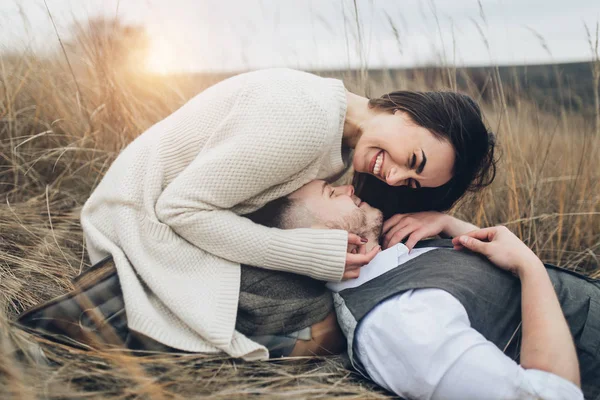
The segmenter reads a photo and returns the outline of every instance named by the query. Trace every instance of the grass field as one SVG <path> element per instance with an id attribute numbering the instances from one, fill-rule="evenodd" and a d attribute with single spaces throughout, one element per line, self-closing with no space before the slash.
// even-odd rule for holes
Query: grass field
<path id="1" fill-rule="evenodd" d="M 251 396 L 306 398 L 378 398 L 387 396 L 345 368 L 341 359 L 311 359 L 248 363 L 201 355 L 155 355 L 141 358 L 109 350 L 85 352 L 50 343 L 13 328 L 9 321 L 24 309 L 72 289 L 71 279 L 89 267 L 78 217 L 82 205 L 120 150 L 147 128 L 172 112 L 197 92 L 225 77 L 220 75 L 153 76 L 117 62 L 111 62 L 102 45 L 87 43 L 77 57 L 70 55 L 68 64 L 62 53 L 43 58 L 26 52 L 0 55 L 0 349 L 0 398 L 189 398 L 197 396 L 228 399 Z M 497 181 L 482 193 L 466 199 L 451 212 L 478 225 L 506 224 L 545 260 L 600 277 L 600 108 L 598 100 L 600 61 L 594 61 L 590 78 L 594 102 L 581 109 L 557 100 L 560 107 L 545 107 L 538 101 L 545 88 L 525 89 L 502 77 L 498 70 L 490 67 L 484 74 L 485 90 L 466 72 L 449 68 L 415 71 L 380 71 L 372 76 L 366 70 L 327 72 L 344 79 L 348 89 L 374 96 L 393 89 L 422 89 L 460 88 L 481 101 L 490 127 L 497 133 L 502 154 Z M 53 365 L 41 366 L 27 350 L 32 342 L 40 344 Z M 552 88 L 553 96 L 572 98 L 571 88 Z"/>

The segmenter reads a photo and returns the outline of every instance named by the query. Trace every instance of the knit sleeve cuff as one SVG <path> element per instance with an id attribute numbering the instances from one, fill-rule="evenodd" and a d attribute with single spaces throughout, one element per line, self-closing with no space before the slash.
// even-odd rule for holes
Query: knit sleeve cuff
<path id="1" fill-rule="evenodd" d="M 271 238 L 267 251 L 264 267 L 309 276 L 315 279 L 325 281 L 340 281 L 344 273 L 348 238 L 348 233 L 343 230 L 311 229 L 295 229 L 291 230 L 282 230 Z"/>

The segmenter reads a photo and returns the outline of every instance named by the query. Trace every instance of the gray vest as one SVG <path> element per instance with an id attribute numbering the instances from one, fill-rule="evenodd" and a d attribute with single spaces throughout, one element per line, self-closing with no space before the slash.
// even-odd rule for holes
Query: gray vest
<path id="1" fill-rule="evenodd" d="M 423 254 L 357 287 L 343 290 L 333 296 L 339 322 L 348 339 L 348 352 L 354 367 L 360 372 L 366 374 L 359 360 L 354 356 L 355 334 L 360 327 L 361 320 L 377 305 L 386 299 L 412 289 L 436 288 L 446 291 L 459 300 L 466 310 L 472 327 L 518 363 L 520 346 L 521 306 L 520 280 L 516 277 L 496 267 L 483 257 L 473 253 L 452 250 L 451 240 L 431 240 L 421 242 L 418 247 L 436 247 L 436 249 Z M 547 265 L 547 270 L 552 281 L 575 341 L 580 362 L 582 385 L 586 399 L 600 399 L 600 282 L 570 271 Z"/>

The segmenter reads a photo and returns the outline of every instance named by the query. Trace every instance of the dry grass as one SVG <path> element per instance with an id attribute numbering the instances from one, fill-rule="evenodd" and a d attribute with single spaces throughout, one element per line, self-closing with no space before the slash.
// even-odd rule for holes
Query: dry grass
<path id="1" fill-rule="evenodd" d="M 311 359 L 248 363 L 201 355 L 153 355 L 141 358 L 109 350 L 84 352 L 45 341 L 13 328 L 8 321 L 26 308 L 71 289 L 70 279 L 88 267 L 78 215 L 81 206 L 121 148 L 152 124 L 172 112 L 196 92 L 222 78 L 221 76 L 152 77 L 102 61 L 108 58 L 93 52 L 71 53 L 73 73 L 60 56 L 43 59 L 31 54 L 5 54 L 0 57 L 0 392 L 1 398 L 191 398 L 195 397 L 232 398 L 252 396 L 306 398 L 378 398 L 386 395 L 346 369 L 340 359 Z M 467 199 L 454 213 L 479 225 L 507 224 L 546 260 L 599 275 L 600 241 L 600 170 L 597 165 L 600 154 L 600 133 L 597 114 L 591 119 L 567 110 L 552 114 L 540 109 L 526 94 L 501 82 L 498 74 L 491 73 L 489 87 L 493 96 L 484 106 L 488 122 L 498 134 L 503 154 L 499 175 L 492 187 L 474 199 Z M 377 78 L 369 78 L 365 71 L 344 75 L 350 88 L 375 95 L 389 89 L 453 87 L 458 71 L 449 68 L 434 79 L 409 79 L 401 72 L 388 71 Z M 52 363 L 48 366 L 39 366 L 27 351 L 31 343 L 39 343 Z M 466 89 L 478 99 L 481 95 L 474 86 Z M 366 79 L 367 87 L 352 84 Z M 513 101 L 509 107 L 506 100 L 509 92 Z"/>
<path id="2" fill-rule="evenodd" d="M 100 398 L 238 398 L 252 396 L 271 398 L 382 398 L 385 394 L 347 369 L 341 358 L 320 358 L 249 363 L 215 356 L 157 354 L 139 357 L 112 350 L 83 351 L 56 344 L 14 328 L 9 321 L 26 308 L 72 289 L 71 279 L 89 266 L 84 250 L 84 243 L 78 217 L 81 206 L 120 150 L 145 129 L 177 108 L 196 92 L 223 77 L 178 77 L 160 78 L 137 74 L 130 69 L 100 67 L 85 57 L 73 61 L 74 75 L 61 57 L 45 59 L 29 54 L 2 54 L 0 58 L 0 304 L 0 398 L 58 398 L 63 399 Z M 51 365 L 40 365 L 29 350 L 33 342 L 41 345 Z"/>

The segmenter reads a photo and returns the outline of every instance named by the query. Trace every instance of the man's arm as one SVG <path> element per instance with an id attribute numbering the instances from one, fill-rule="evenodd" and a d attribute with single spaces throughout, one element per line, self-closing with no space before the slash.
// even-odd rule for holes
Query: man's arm
<path id="1" fill-rule="evenodd" d="M 578 361 L 572 337 L 551 282 L 545 268 L 540 260 L 536 258 L 520 266 L 518 270 L 522 288 L 522 314 L 523 334 L 521 348 L 521 365 L 525 368 L 529 368 L 547 371 L 563 377 L 580 386 L 580 378 Z"/>
<path id="2" fill-rule="evenodd" d="M 395 296 L 381 304 L 365 317 L 357 334 L 357 356 L 372 379 L 377 383 L 404 398 L 456 399 L 465 400 L 474 399 L 498 400 L 502 399 L 571 400 L 583 399 L 583 394 L 575 384 L 554 374 L 534 369 L 524 369 L 504 354 L 492 343 L 471 327 L 466 310 L 459 301 L 447 292 L 437 289 L 422 289 L 407 292 L 399 296 Z"/>
<path id="3" fill-rule="evenodd" d="M 514 273 L 521 279 L 522 291 L 522 311 L 523 333 L 521 349 L 521 360 L 523 367 L 550 372 L 569 380 L 579 386 L 580 380 L 578 361 L 573 340 L 551 282 L 543 264 L 531 250 L 505 227 L 500 226 L 479 230 L 457 238 L 453 241 L 455 245 L 460 245 L 486 256 L 498 267 Z"/>

